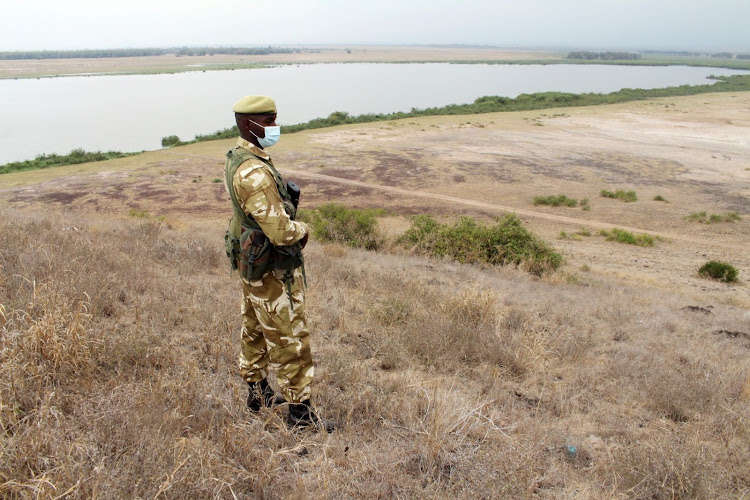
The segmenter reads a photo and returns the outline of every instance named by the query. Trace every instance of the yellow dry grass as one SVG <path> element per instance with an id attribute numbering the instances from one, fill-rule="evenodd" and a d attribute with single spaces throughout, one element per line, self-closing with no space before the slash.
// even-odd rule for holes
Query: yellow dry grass
<path id="1" fill-rule="evenodd" d="M 252 415 L 243 408 L 245 390 L 236 373 L 240 284 L 227 270 L 218 242 L 221 228 L 190 224 L 176 231 L 165 222 L 67 214 L 57 215 L 9 210 L 3 219 L 4 244 L 0 250 L 2 309 L 0 364 L 0 490 L 6 498 L 157 498 L 307 497 L 320 498 L 426 497 L 725 498 L 750 494 L 748 403 L 750 338 L 723 333 L 747 331 L 746 310 L 718 304 L 709 315 L 684 309 L 689 298 L 607 281 L 567 284 L 539 280 L 513 269 L 489 269 L 312 243 L 308 251 L 309 311 L 318 369 L 314 398 L 319 409 L 343 424 L 333 435 L 288 431 L 283 424 L 283 408 Z"/>
<path id="2" fill-rule="evenodd" d="M 696 277 L 697 265 L 716 255 L 736 264 L 744 281 L 749 268 L 747 222 L 696 226 L 682 217 L 698 207 L 721 213 L 748 198 L 746 125 L 720 122 L 750 104 L 749 95 L 684 98 L 665 109 L 659 101 L 566 111 L 569 117 L 543 118 L 544 127 L 529 126 L 524 114 L 430 118 L 311 131 L 286 137 L 273 156 L 278 165 L 298 173 L 306 209 L 331 200 L 390 209 L 383 228 L 391 237 L 407 227 L 409 213 L 428 212 L 449 221 L 465 213 L 487 221 L 500 213 L 493 205 L 524 209 L 524 223 L 563 251 L 567 263 L 556 274 L 540 279 L 517 270 L 434 261 L 394 248 L 376 253 L 311 241 L 307 251 L 308 311 L 317 366 L 314 400 L 320 410 L 343 424 L 333 435 L 288 431 L 283 423 L 284 407 L 251 415 L 244 407 L 245 388 L 237 375 L 240 286 L 227 269 L 221 240 L 229 204 L 220 182 L 221 155 L 232 141 L 198 144 L 109 162 L 0 176 L 0 497 L 13 498 L 737 498 L 750 497 L 750 306 L 747 283 L 719 284 Z M 651 248 L 617 245 L 596 236 L 556 241 L 555 235 L 607 224 L 631 226 L 670 237 Z M 592 211 L 532 207 L 532 196 L 558 193 L 591 198 Z M 595 197 L 601 188 L 637 189 L 640 200 L 632 205 Z M 447 203 L 443 197 L 407 197 L 409 191 L 458 198 L 475 204 Z M 316 173 L 356 181 L 359 185 L 316 180 Z M 650 202 L 657 189 L 672 203 Z M 710 157 L 718 153 L 732 156 L 731 162 Z"/>

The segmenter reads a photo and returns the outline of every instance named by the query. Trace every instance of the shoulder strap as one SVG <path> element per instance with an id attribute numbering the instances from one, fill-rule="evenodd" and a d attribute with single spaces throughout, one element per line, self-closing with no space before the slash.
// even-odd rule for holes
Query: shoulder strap
<path id="1" fill-rule="evenodd" d="M 253 155 L 248 152 L 247 153 L 241 152 L 237 155 L 236 148 L 227 152 L 227 164 L 225 170 L 225 180 L 231 199 L 234 212 L 240 219 L 242 224 L 248 227 L 259 229 L 261 228 L 254 219 L 245 213 L 240 204 L 235 191 L 233 182 L 236 171 L 243 162 Z"/>
<path id="2" fill-rule="evenodd" d="M 257 156 L 251 152 L 241 148 L 237 147 L 228 151 L 226 155 L 228 159 L 228 166 L 225 170 L 227 184 L 235 208 L 242 212 L 241 208 L 236 199 L 236 195 L 233 188 L 233 181 L 237 168 L 248 159 L 254 158 L 266 165 L 270 169 L 282 200 L 287 201 L 292 201 L 287 191 L 286 186 L 280 174 L 275 168 L 271 160 L 266 160 Z"/>

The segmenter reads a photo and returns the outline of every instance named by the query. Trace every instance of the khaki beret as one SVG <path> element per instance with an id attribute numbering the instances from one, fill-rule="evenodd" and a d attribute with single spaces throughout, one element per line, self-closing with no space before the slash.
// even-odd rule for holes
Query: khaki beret
<path id="1" fill-rule="evenodd" d="M 250 95 L 242 98 L 234 104 L 233 109 L 234 113 L 251 114 L 276 114 L 277 112 L 274 100 L 269 97 L 256 95 Z"/>

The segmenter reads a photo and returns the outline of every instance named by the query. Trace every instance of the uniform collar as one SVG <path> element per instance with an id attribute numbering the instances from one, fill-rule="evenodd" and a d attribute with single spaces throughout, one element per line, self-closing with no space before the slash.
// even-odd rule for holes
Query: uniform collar
<path id="1" fill-rule="evenodd" d="M 241 137 L 239 137 L 237 141 L 238 146 L 249 151 L 255 155 L 261 158 L 266 160 L 270 160 L 270 157 L 267 152 L 250 142 L 246 140 Z"/>

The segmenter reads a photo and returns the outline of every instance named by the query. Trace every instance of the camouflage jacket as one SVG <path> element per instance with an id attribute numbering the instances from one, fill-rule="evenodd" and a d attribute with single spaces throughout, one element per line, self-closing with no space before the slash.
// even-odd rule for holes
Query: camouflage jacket
<path id="1" fill-rule="evenodd" d="M 303 238 L 309 232 L 306 224 L 292 220 L 286 210 L 272 173 L 268 166 L 258 159 L 251 157 L 237 168 L 232 181 L 232 186 L 243 211 L 254 219 L 272 244 L 278 246 L 286 246 L 294 244 Z M 245 149 L 258 157 L 270 162 L 270 156 L 262 149 L 239 137 L 237 144 L 240 148 Z M 225 186 L 228 193 L 231 186 Z"/>

